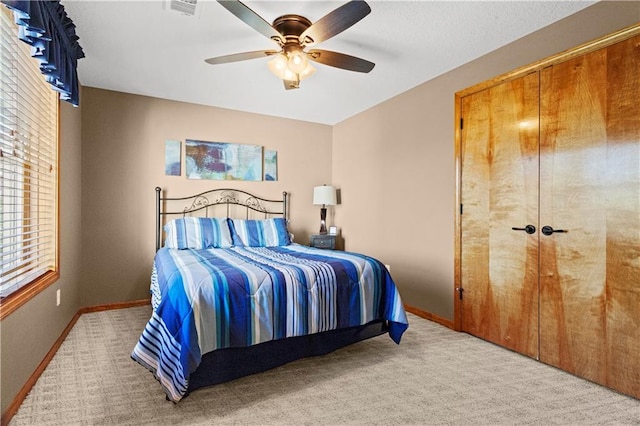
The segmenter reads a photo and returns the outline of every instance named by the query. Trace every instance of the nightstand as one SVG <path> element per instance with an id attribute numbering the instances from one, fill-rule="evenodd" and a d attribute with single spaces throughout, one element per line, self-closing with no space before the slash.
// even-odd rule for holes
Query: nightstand
<path id="1" fill-rule="evenodd" d="M 336 243 L 336 236 L 327 234 L 315 234 L 311 235 L 310 242 L 310 246 L 313 247 L 323 249 L 335 249 Z"/>

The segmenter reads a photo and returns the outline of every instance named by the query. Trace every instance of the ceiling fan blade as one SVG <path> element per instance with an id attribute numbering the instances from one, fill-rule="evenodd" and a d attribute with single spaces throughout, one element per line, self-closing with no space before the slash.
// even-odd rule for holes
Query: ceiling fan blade
<path id="1" fill-rule="evenodd" d="M 217 57 L 207 59 L 204 61 L 211 65 L 220 64 L 255 59 L 259 58 L 273 55 L 279 53 L 279 51 L 273 50 L 262 50 L 258 51 L 255 51 L 233 54 Z"/>
<path id="2" fill-rule="evenodd" d="M 375 64 L 369 61 L 356 57 L 336 52 L 317 49 L 313 49 L 307 52 L 307 57 L 312 60 L 323 64 L 343 69 L 357 72 L 368 73 L 375 67 Z"/>
<path id="3" fill-rule="evenodd" d="M 251 9 L 241 2 L 237 0 L 218 0 L 219 3 L 238 18 L 268 38 L 278 40 L 284 43 L 284 38 L 275 28 Z"/>
<path id="4" fill-rule="evenodd" d="M 301 34 L 299 38 L 303 45 L 312 45 L 326 40 L 340 33 L 353 25 L 368 15 L 371 11 L 370 7 L 364 0 L 352 0 L 329 13 L 314 23 Z"/>

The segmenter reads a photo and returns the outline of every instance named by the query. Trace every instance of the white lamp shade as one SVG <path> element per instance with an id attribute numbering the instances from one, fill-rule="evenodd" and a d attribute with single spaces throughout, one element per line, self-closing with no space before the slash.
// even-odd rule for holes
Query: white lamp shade
<path id="1" fill-rule="evenodd" d="M 313 205 L 337 205 L 336 194 L 336 189 L 332 186 L 326 185 L 314 187 L 313 200 Z"/>

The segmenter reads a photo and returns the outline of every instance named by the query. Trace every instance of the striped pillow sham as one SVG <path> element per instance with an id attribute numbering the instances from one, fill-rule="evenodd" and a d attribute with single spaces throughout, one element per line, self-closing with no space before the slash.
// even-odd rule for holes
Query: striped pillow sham
<path id="1" fill-rule="evenodd" d="M 254 220 L 246 220 L 230 219 L 229 222 L 231 229 L 234 246 L 260 247 L 266 247 L 283 246 L 291 244 L 291 242 L 285 219 L 281 218 L 270 218 L 272 219 Z"/>
<path id="2" fill-rule="evenodd" d="M 176 249 L 196 249 L 219 248 L 227 248 L 232 246 L 232 239 L 230 229 L 228 223 L 228 219 L 223 218 L 185 217 L 172 220 L 165 225 L 164 228 L 166 234 L 165 247 Z"/>

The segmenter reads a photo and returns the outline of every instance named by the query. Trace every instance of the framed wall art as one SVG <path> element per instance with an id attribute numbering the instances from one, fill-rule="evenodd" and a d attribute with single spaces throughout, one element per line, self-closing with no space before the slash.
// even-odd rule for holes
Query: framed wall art
<path id="1" fill-rule="evenodd" d="M 264 149 L 264 174 L 263 179 L 266 181 L 277 181 L 277 151 Z"/>
<path id="2" fill-rule="evenodd" d="M 181 141 L 169 140 L 165 140 L 165 175 L 176 176 L 181 176 Z"/>
<path id="3" fill-rule="evenodd" d="M 236 180 L 259 181 L 263 180 L 262 146 L 256 145 L 203 141 L 186 139 L 185 144 L 185 153 L 186 175 L 189 179 Z"/>

